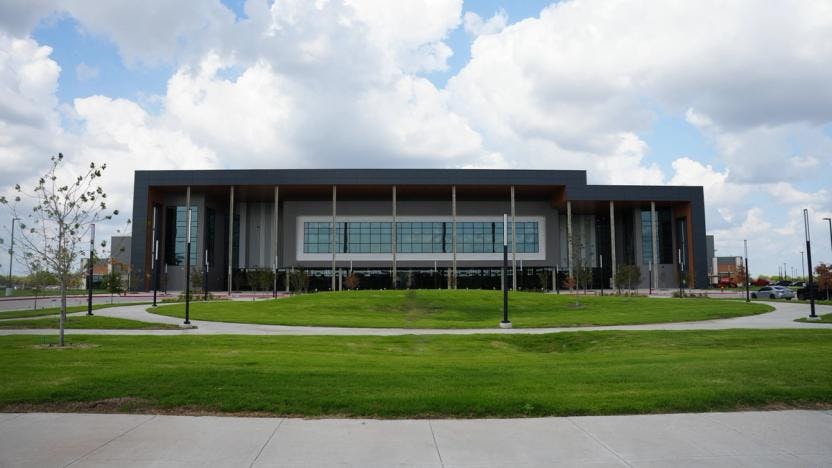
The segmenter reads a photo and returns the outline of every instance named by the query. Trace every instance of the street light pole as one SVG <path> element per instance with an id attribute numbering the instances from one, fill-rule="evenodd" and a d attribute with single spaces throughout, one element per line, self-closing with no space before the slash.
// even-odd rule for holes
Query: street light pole
<path id="1" fill-rule="evenodd" d="M 599 254 L 599 265 L 600 267 L 602 280 L 601 281 L 601 296 L 605 295 L 604 294 L 603 275 L 604 277 L 603 268 L 603 258 L 602 254 Z"/>
<path id="2" fill-rule="evenodd" d="M 184 324 L 189 325 L 190 323 L 189 317 L 190 295 L 190 266 L 191 248 L 191 208 L 190 197 L 191 193 L 190 186 L 187 187 L 186 204 L 186 237 L 185 241 L 186 245 L 185 266 L 185 319 Z"/>
<path id="3" fill-rule="evenodd" d="M 750 276 L 748 268 L 748 255 L 747 240 L 744 240 L 744 249 L 745 271 L 746 295 L 746 302 L 750 302 Z"/>
<path id="4" fill-rule="evenodd" d="M 829 225 L 830 243 L 830 248 L 832 251 L 832 218 L 827 217 L 822 219 L 827 221 Z"/>
<path id="5" fill-rule="evenodd" d="M 11 296 L 13 293 L 13 285 L 12 272 L 13 260 L 14 238 L 14 226 L 16 221 L 21 219 L 19 218 L 12 218 L 11 237 L 11 241 L 9 253 L 10 257 L 9 264 L 9 282 L 5 292 L 5 296 Z"/>
<path id="6" fill-rule="evenodd" d="M 92 317 L 92 304 L 93 286 L 94 250 L 95 224 L 91 224 L 90 249 L 90 253 L 88 269 L 88 282 L 87 286 L 88 292 L 88 300 L 87 315 Z"/>
<path id="7" fill-rule="evenodd" d="M 802 251 L 800 252 L 801 256 L 801 279 L 805 279 L 805 275 L 804 258 L 804 252 Z"/>
<path id="8" fill-rule="evenodd" d="M 682 253 L 681 249 L 677 249 L 677 253 L 678 259 L 677 257 L 678 269 L 678 275 L 679 297 L 683 298 L 682 271 L 683 273 L 682 262 Z"/>
<path id="9" fill-rule="evenodd" d="M 818 318 L 815 312 L 815 297 L 814 292 L 812 271 L 811 256 L 811 249 L 810 228 L 808 212 L 808 208 L 803 210 L 804 216 L 804 224 L 806 244 L 806 252 L 808 271 L 808 292 L 810 296 L 810 319 L 816 319 Z"/>
<path id="10" fill-rule="evenodd" d="M 153 208 L 152 227 L 153 245 L 152 243 L 153 254 L 151 266 L 153 274 L 152 280 L 153 284 L 153 299 L 152 306 L 157 307 L 157 301 L 158 279 L 159 275 L 158 266 L 158 248 L 157 225 L 157 216 L 158 206 L 154 204 Z"/>
<path id="11" fill-rule="evenodd" d="M 511 328 L 512 325 L 508 318 L 508 282 L 505 281 L 508 264 L 508 220 L 507 214 L 504 214 L 503 231 L 503 254 L 502 275 L 504 279 L 503 284 L 503 319 L 500 324 L 500 328 Z"/>

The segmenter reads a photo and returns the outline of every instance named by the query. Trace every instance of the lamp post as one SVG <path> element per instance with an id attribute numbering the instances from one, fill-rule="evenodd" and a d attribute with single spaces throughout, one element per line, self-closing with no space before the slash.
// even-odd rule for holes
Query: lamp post
<path id="1" fill-rule="evenodd" d="M 603 296 L 604 294 L 603 275 L 604 277 L 603 270 L 603 258 L 602 254 L 599 254 L 599 264 L 601 272 L 602 281 L 600 287 L 601 285 L 600 295 Z"/>
<path id="2" fill-rule="evenodd" d="M 804 257 L 804 252 L 802 251 L 800 252 L 801 256 L 801 279 L 804 279 L 805 277 Z"/>
<path id="3" fill-rule="evenodd" d="M 678 278 L 679 296 L 681 298 L 683 298 L 682 271 L 683 273 L 682 262 L 682 253 L 681 249 L 677 249 Z"/>
<path id="4" fill-rule="evenodd" d="M 153 257 L 151 265 L 153 276 L 152 280 L 153 284 L 153 299 L 152 306 L 157 307 L 157 295 L 159 274 L 158 267 L 158 243 L 159 245 L 157 234 L 157 212 L 158 206 L 154 204 L 153 209 L 152 228 L 153 242 L 152 246 L 153 252 Z"/>
<path id="5" fill-rule="evenodd" d="M 93 285 L 94 249 L 95 224 L 91 224 L 90 247 L 90 252 L 88 268 L 88 274 L 87 289 L 88 294 L 87 315 L 92 317 L 92 305 Z"/>
<path id="6" fill-rule="evenodd" d="M 9 253 L 10 257 L 9 264 L 9 282 L 7 287 L 5 291 L 5 296 L 11 296 L 13 293 L 13 289 L 12 285 L 13 281 L 12 276 L 13 256 L 14 242 L 14 226 L 16 221 L 21 219 L 20 218 L 12 218 L 11 236 L 11 240 Z"/>
<path id="7" fill-rule="evenodd" d="M 190 186 L 187 187 L 186 204 L 186 235 L 185 276 L 185 325 L 190 325 L 189 315 L 190 297 L 190 268 L 191 246 L 191 225 Z"/>
<path id="8" fill-rule="evenodd" d="M 653 283 L 652 285 L 653 275 L 653 267 L 652 260 L 650 260 L 648 265 L 649 273 L 649 295 L 652 295 Z"/>
<path id="9" fill-rule="evenodd" d="M 827 221 L 829 225 L 830 243 L 830 249 L 832 249 L 832 218 L 826 217 L 822 219 Z"/>
<path id="10" fill-rule="evenodd" d="M 210 268 L 208 257 L 208 251 L 206 248 L 204 251 L 204 258 L 203 281 L 203 301 L 207 301 L 208 297 L 207 287 L 208 277 L 209 268 Z"/>
<path id="11" fill-rule="evenodd" d="M 748 257 L 747 240 L 744 240 L 744 249 L 745 271 L 746 295 L 746 302 L 750 302 L 750 276 L 748 266 Z"/>
<path id="12" fill-rule="evenodd" d="M 502 275 L 505 279 L 508 263 L 508 225 L 507 214 L 504 214 L 503 227 L 503 254 Z M 500 328 L 511 328 L 512 325 L 508 318 L 508 282 L 504 280 L 503 283 L 503 319 L 500 323 Z"/>
<path id="13" fill-rule="evenodd" d="M 808 209 L 803 209 L 804 219 L 804 224 L 806 244 L 806 255 L 808 270 L 808 292 L 810 296 L 810 319 L 817 319 L 818 317 L 815 312 L 815 302 L 812 271 L 811 254 L 810 223 L 809 222 Z"/>

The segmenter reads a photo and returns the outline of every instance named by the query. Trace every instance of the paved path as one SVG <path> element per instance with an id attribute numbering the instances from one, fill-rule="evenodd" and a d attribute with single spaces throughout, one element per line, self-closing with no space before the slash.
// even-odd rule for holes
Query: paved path
<path id="1" fill-rule="evenodd" d="M 832 329 L 832 325 L 826 324 L 793 322 L 797 318 L 808 316 L 808 305 L 804 304 L 780 302 L 771 302 L 777 310 L 765 314 L 727 319 L 659 324 L 581 327 L 530 328 L 498 329 L 495 317 L 495 328 L 479 329 L 399 329 L 377 328 L 316 327 L 247 324 L 202 321 L 191 319 L 195 329 L 165 330 L 66 330 L 66 334 L 133 335 L 172 335 L 195 334 L 209 335 L 218 334 L 249 335 L 370 335 L 384 336 L 403 335 L 424 335 L 451 334 L 460 335 L 490 333 L 513 334 L 537 334 L 576 331 L 609 330 L 712 330 L 737 328 L 752 329 L 776 329 L 785 328 L 804 329 L 809 328 Z M 137 305 L 102 309 L 95 311 L 96 315 L 124 318 L 148 322 L 182 324 L 182 319 L 154 314 L 146 312 L 148 305 Z M 1 329 L 0 335 L 34 334 L 38 335 L 49 334 L 51 330 L 37 329 L 27 329 L 23 330 Z M 817 314 L 832 313 L 832 306 L 817 306 Z"/>
<path id="2" fill-rule="evenodd" d="M 417 420 L 303 419 L 36 413 L 22 414 L 0 414 L 0 467 L 126 467 L 152 466 L 231 467 L 270 466 L 301 467 L 381 467 L 404 466 L 433 467 L 664 467 L 706 466 L 733 467 L 832 467 L 832 412 L 814 411 L 756 412 L 552 418 L 461 420 Z"/>

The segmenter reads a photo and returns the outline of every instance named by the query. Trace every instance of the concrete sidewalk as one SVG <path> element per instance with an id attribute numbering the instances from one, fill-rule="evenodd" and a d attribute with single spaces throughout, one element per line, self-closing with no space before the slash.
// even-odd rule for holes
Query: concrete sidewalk
<path id="1" fill-rule="evenodd" d="M 562 332 L 609 330 L 711 330 L 734 329 L 808 329 L 813 328 L 832 329 L 829 324 L 794 322 L 796 318 L 808 316 L 808 304 L 772 302 L 776 310 L 765 314 L 724 319 L 656 324 L 579 327 L 526 328 L 502 329 L 498 327 L 499 315 L 495 313 L 495 328 L 473 329 L 423 329 L 291 326 L 202 321 L 198 319 L 198 314 L 191 314 L 191 322 L 195 329 L 166 330 L 91 330 L 67 329 L 66 334 L 115 335 L 215 335 L 219 334 L 240 335 L 328 335 L 359 336 L 428 335 L 449 334 L 462 335 L 490 333 L 509 334 L 538 334 Z M 147 305 L 127 306 L 95 310 L 96 315 L 159 323 L 182 324 L 183 319 L 146 312 Z M 43 329 L 0 329 L 0 335 L 43 335 L 57 331 Z M 832 306 L 818 305 L 817 314 L 832 313 Z M 659 298 L 655 300 L 671 300 Z"/>
<path id="2" fill-rule="evenodd" d="M 683 466 L 812 467 L 832 466 L 832 412 L 816 411 L 756 412 L 484 420 L 416 420 L 302 419 L 36 413 L 26 414 L 0 414 L 0 467 L 11 467 L 198 466 L 235 467 L 241 466 L 472 467 L 527 467 L 550 466 L 635 467 Z"/>

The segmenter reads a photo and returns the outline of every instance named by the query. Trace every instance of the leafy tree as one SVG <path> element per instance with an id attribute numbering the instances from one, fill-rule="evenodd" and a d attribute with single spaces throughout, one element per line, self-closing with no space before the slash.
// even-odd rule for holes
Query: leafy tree
<path id="1" fill-rule="evenodd" d="M 290 289 L 297 292 L 303 292 L 307 291 L 309 284 L 309 278 L 306 272 L 302 267 L 294 268 L 289 274 Z"/>
<path id="2" fill-rule="evenodd" d="M 121 294 L 124 290 L 123 279 L 121 273 L 115 269 L 111 269 L 111 270 L 104 278 L 102 286 L 110 293 L 111 297 L 111 304 L 113 301 L 113 296 L 117 294 Z"/>
<path id="3" fill-rule="evenodd" d="M 52 272 L 58 279 L 60 287 L 61 307 L 59 323 L 59 345 L 64 346 L 64 326 L 66 321 L 67 291 L 79 259 L 83 254 L 91 224 L 109 219 L 118 214 L 118 210 L 109 210 L 106 203 L 106 194 L 98 183 L 107 165 L 98 166 L 94 163 L 82 174 L 70 180 L 64 180 L 68 171 L 64 165 L 64 155 L 51 156 L 50 167 L 38 181 L 31 191 L 23 189 L 19 184 L 15 185 L 13 197 L 0 196 L 0 204 L 9 210 L 12 217 L 21 219 L 19 237 L 23 251 L 38 259 L 46 270 Z"/>
<path id="4" fill-rule="evenodd" d="M 826 290 L 827 300 L 831 299 L 830 298 L 830 292 L 832 289 L 832 264 L 828 265 L 824 263 L 820 263 L 815 269 L 817 277 L 818 290 Z"/>
<path id="5" fill-rule="evenodd" d="M 745 284 L 747 280 L 747 276 L 744 265 L 739 265 L 735 274 L 735 279 L 738 286 L 740 286 L 745 285 Z"/>
<path id="6" fill-rule="evenodd" d="M 344 280 L 344 286 L 348 289 L 357 289 L 360 283 L 360 277 L 355 273 L 350 273 Z"/>

